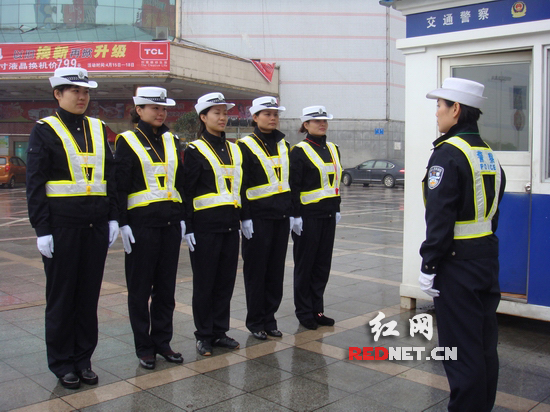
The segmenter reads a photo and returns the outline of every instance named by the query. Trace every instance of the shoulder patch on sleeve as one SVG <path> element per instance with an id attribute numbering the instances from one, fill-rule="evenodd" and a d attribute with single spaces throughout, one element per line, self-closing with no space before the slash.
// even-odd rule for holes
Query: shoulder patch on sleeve
<path id="1" fill-rule="evenodd" d="M 428 174 L 428 188 L 433 190 L 434 189 L 439 185 L 443 177 L 444 172 L 444 168 L 440 166 L 433 166 L 429 169 Z"/>

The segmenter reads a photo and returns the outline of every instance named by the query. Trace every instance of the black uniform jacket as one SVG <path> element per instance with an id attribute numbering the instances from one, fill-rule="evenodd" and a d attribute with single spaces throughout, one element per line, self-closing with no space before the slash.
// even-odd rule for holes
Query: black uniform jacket
<path id="1" fill-rule="evenodd" d="M 320 185 L 321 179 L 319 171 L 316 165 L 312 163 L 304 151 L 300 147 L 293 146 L 290 155 L 290 182 L 293 208 L 292 215 L 295 217 L 313 217 L 322 218 L 333 217 L 335 213 L 340 211 L 340 207 L 341 197 L 335 197 L 323 199 L 318 202 L 306 205 L 302 205 L 300 201 L 300 193 L 321 188 Z M 324 162 L 329 163 L 333 162 L 332 156 L 329 149 L 326 144 L 326 136 L 318 137 L 313 137 L 308 133 L 304 141 L 312 147 L 319 155 Z M 337 146 L 338 156 L 340 156 L 339 150 Z"/>
<path id="2" fill-rule="evenodd" d="M 435 188 L 429 189 L 427 183 L 427 173 L 423 181 L 423 189 L 426 206 L 425 218 L 427 227 L 426 232 L 426 240 L 421 244 L 420 253 L 423 259 L 421 268 L 422 272 L 429 274 L 437 273 L 438 263 L 443 259 L 472 259 L 498 257 L 498 239 L 494 234 L 498 224 L 498 209 L 492 221 L 492 235 L 470 239 L 454 239 L 454 227 L 456 221 L 474 220 L 475 210 L 473 180 L 470 164 L 468 160 L 461 150 L 451 144 L 441 143 L 454 136 L 459 136 L 472 146 L 479 147 L 488 147 L 486 143 L 481 139 L 477 125 L 456 124 L 448 132 L 433 142 L 434 148 L 427 167 L 428 172 L 433 165 L 443 168 L 442 178 Z M 487 214 L 495 200 L 494 177 L 486 176 L 484 180 Z M 499 197 L 499 203 L 504 193 L 506 181 L 504 172 L 501 167 L 501 181 Z"/>
<path id="3" fill-rule="evenodd" d="M 185 220 L 187 233 L 199 232 L 204 233 L 224 233 L 238 230 L 240 226 L 240 208 L 236 208 L 232 205 L 225 205 L 194 211 L 193 202 L 194 197 L 217 192 L 215 174 L 209 162 L 191 142 L 184 152 L 184 172 Z M 212 135 L 205 130 L 202 136 L 210 145 L 224 164 L 231 164 L 235 162 L 230 158 L 224 132 L 221 137 Z M 241 199 L 245 193 L 241 191 Z"/>
<path id="4" fill-rule="evenodd" d="M 120 226 L 128 225 L 133 226 L 160 227 L 178 223 L 185 218 L 183 203 L 171 201 L 154 202 L 146 206 L 134 207 L 128 211 L 128 195 L 145 189 L 146 185 L 140 160 L 138 156 L 123 137 L 117 137 L 115 158 L 116 162 L 116 177 L 120 211 Z M 163 124 L 154 134 L 151 125 L 143 121 L 139 121 L 137 128 L 133 131 L 154 162 L 165 161 L 165 150 L 162 136 L 169 128 Z M 183 165 L 181 159 L 179 139 L 174 136 L 174 142 L 177 152 L 177 160 L 178 164 L 176 168 L 174 185 L 183 200 Z M 140 130 L 147 135 L 148 141 L 143 135 Z"/>
<path id="5" fill-rule="evenodd" d="M 51 180 L 71 180 L 66 152 L 61 139 L 47 123 L 37 123 L 32 130 L 27 151 L 27 177 L 26 190 L 30 223 L 38 236 L 51 235 L 51 227 L 87 227 L 113 220 L 118 220 L 114 163 L 112 151 L 107 141 L 107 133 L 104 124 L 103 129 L 105 153 L 105 173 L 104 177 L 107 183 L 107 196 L 83 196 L 47 197 L 45 183 Z M 88 123 L 83 115 L 76 115 L 59 108 L 58 114 L 83 152 L 86 146 L 83 127 L 85 127 L 90 153 L 92 150 L 92 141 Z"/>
<path id="6" fill-rule="evenodd" d="M 241 219 L 244 220 L 253 218 L 270 219 L 280 219 L 288 217 L 291 213 L 292 203 L 290 191 L 278 193 L 271 196 L 250 201 L 246 198 L 246 194 L 242 199 L 242 204 Z M 244 142 L 237 142 L 243 155 L 243 193 L 250 187 L 254 187 L 268 183 L 268 179 L 260 160 L 249 148 Z M 263 150 L 267 149 L 267 156 L 274 156 L 278 154 L 277 145 L 285 136 L 282 132 L 275 130 L 272 133 L 264 134 L 256 127 L 253 134 L 251 136 Z M 290 150 L 290 145 L 285 141 L 288 150 Z M 266 164 L 266 169 L 273 166 L 270 164 Z"/>

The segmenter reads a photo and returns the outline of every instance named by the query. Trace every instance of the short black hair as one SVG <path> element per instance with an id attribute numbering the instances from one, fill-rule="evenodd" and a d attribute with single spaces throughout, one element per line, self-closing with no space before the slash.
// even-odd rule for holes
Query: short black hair
<path id="1" fill-rule="evenodd" d="M 62 94 L 63 94 L 65 90 L 69 89 L 76 86 L 77 85 L 65 84 L 61 84 L 63 85 L 58 85 L 53 88 L 52 95 L 55 101 L 58 102 L 58 100 L 55 96 L 55 91 L 57 90 Z"/>
<path id="2" fill-rule="evenodd" d="M 460 103 L 459 103 L 461 111 L 457 123 L 464 123 L 466 124 L 477 123 L 482 113 L 480 109 Z M 442 99 L 445 103 L 447 107 L 451 107 L 455 102 L 446 99 Z"/>
<path id="3" fill-rule="evenodd" d="M 139 122 L 141 119 L 138 113 L 137 112 L 136 107 L 132 108 L 130 111 L 131 122 L 134 123 L 139 123 Z M 139 107 L 143 108 L 146 106 L 144 105 L 138 105 Z"/>

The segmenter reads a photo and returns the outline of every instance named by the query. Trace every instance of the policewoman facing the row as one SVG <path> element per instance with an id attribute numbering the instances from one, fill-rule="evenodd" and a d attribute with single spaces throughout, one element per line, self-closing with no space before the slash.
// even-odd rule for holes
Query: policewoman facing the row
<path id="1" fill-rule="evenodd" d="M 89 88 L 97 88 L 97 83 L 88 79 L 87 70 L 80 68 L 58 68 L 49 80 L 59 108 L 54 115 L 39 120 L 31 132 L 27 154 L 27 199 L 30 223 L 37 233 L 37 246 L 42 255 L 46 276 L 46 293 L 45 328 L 48 366 L 65 388 L 77 389 L 81 382 L 92 385 L 98 384 L 98 377 L 91 368 L 91 358 L 98 341 L 97 309 L 107 252 L 118 236 L 116 187 L 113 156 L 107 140 L 106 127 L 102 121 L 84 115 L 90 101 Z"/>
<path id="2" fill-rule="evenodd" d="M 274 97 L 265 96 L 253 100 L 250 110 L 253 120 L 254 131 L 251 135 L 241 138 L 237 143 L 243 154 L 243 187 L 245 194 L 242 198 L 242 253 L 244 262 L 243 271 L 245 285 L 247 308 L 246 325 L 256 339 L 265 340 L 268 336 L 281 337 L 282 333 L 278 329 L 275 314 L 279 307 L 282 299 L 285 264 L 290 226 L 289 219 L 292 206 L 289 181 L 290 166 L 289 155 L 289 144 L 284 140 L 285 135 L 278 130 L 279 120 L 279 113 L 285 110 Z"/>
<path id="3" fill-rule="evenodd" d="M 294 291 L 295 313 L 301 325 L 308 329 L 315 329 L 319 326 L 333 326 L 335 320 L 324 315 L 324 304 L 323 297 L 330 273 L 336 226 L 340 219 L 340 195 L 339 188 L 342 170 L 339 151 L 336 145 L 327 141 L 326 132 L 328 128 L 328 121 L 334 117 L 328 114 L 324 106 L 311 106 L 303 109 L 301 118 L 302 124 L 299 132 L 306 133 L 305 139 L 293 147 L 290 153 L 290 183 L 293 205 L 293 221 L 292 230 L 294 262 Z"/>
<path id="4" fill-rule="evenodd" d="M 184 210 L 182 201 L 183 185 L 183 168 L 181 160 L 179 140 L 168 129 L 164 122 L 167 116 L 167 107 L 175 106 L 175 101 L 168 98 L 165 88 L 155 87 L 138 87 L 133 98 L 135 106 L 131 113 L 132 121 L 136 127 L 117 136 L 116 145 L 116 175 L 120 213 L 121 235 L 125 252 L 125 270 L 128 293 L 129 316 L 134 336 L 135 350 L 141 366 L 146 369 L 155 369 L 156 354 L 160 354 L 168 362 L 183 363 L 182 355 L 173 351 L 170 345 L 173 334 L 173 316 L 175 305 L 175 293 L 177 269 L 181 242 L 185 233 Z"/>
<path id="5" fill-rule="evenodd" d="M 184 154 L 184 176 L 185 218 L 187 230 L 185 237 L 189 248 L 193 275 L 193 289 L 192 306 L 195 325 L 196 348 L 199 354 L 206 356 L 212 355 L 213 346 L 235 349 L 239 347 L 239 343 L 225 334 L 229 330 L 230 302 L 234 288 L 238 259 L 242 177 L 242 155 L 238 146 L 226 140 L 225 129 L 228 119 L 227 112 L 235 105 L 226 102 L 222 93 L 209 93 L 199 98 L 195 108 L 200 120 L 200 128 L 197 139 L 188 145 Z"/>
<path id="6" fill-rule="evenodd" d="M 474 81 L 458 78 L 446 78 L 441 88 L 432 91 L 425 97 L 437 100 L 437 119 L 439 130 L 443 135 L 433 142 L 434 149 L 428 163 L 426 176 L 423 181 L 423 192 L 425 200 L 426 238 L 420 249 L 422 259 L 420 288 L 434 299 L 440 347 L 457 347 L 457 360 L 443 360 L 451 391 L 448 411 L 489 411 L 493 409 L 496 395 L 499 366 L 497 349 L 498 331 L 496 312 L 500 299 L 499 276 L 499 244 L 495 233 L 498 222 L 498 206 L 505 189 L 505 175 L 493 151 L 481 138 L 477 122 L 481 114 L 484 86 Z"/>

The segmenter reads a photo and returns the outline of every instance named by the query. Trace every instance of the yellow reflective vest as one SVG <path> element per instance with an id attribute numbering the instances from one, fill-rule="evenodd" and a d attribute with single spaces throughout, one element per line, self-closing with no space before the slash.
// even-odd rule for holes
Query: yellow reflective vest
<path id="1" fill-rule="evenodd" d="M 246 195 L 248 200 L 254 200 L 269 197 L 276 194 L 290 191 L 289 176 L 290 165 L 287 146 L 283 138 L 277 144 L 277 148 L 278 154 L 274 156 L 268 156 L 252 136 L 247 136 L 238 140 L 243 142 L 260 161 L 266 175 L 267 183 L 258 186 L 247 188 Z M 276 168 L 280 168 L 280 180 L 275 171 Z"/>
<path id="2" fill-rule="evenodd" d="M 455 135 L 441 143 L 447 143 L 453 145 L 463 152 L 469 163 L 472 171 L 475 208 L 475 216 L 473 220 L 455 222 L 454 233 L 454 239 L 467 239 L 483 237 L 492 234 L 492 220 L 497 210 L 501 183 L 501 168 L 499 163 L 492 150 L 487 147 L 472 147 L 463 139 Z M 495 196 L 491 208 L 487 214 L 487 199 L 483 179 L 483 175 L 491 175 L 495 177 L 494 181 L 495 186 L 494 190 Z"/>
<path id="3" fill-rule="evenodd" d="M 331 155 L 333 161 L 329 163 L 325 163 L 316 151 L 306 142 L 299 142 L 296 147 L 301 147 L 311 162 L 316 166 L 319 171 L 320 177 L 320 184 L 319 188 L 314 190 L 300 193 L 300 202 L 305 205 L 312 203 L 316 203 L 323 199 L 340 196 L 339 188 L 341 177 L 342 169 L 336 146 L 330 142 L 326 143 Z M 329 176 L 331 175 L 335 176 L 331 183 Z"/>
<path id="4" fill-rule="evenodd" d="M 235 207 L 241 207 L 241 199 L 240 192 L 242 184 L 242 155 L 240 150 L 235 143 L 227 142 L 233 161 L 232 165 L 221 164 L 216 155 L 204 141 L 200 140 L 196 140 L 191 143 L 207 160 L 210 164 L 215 176 L 216 192 L 204 194 L 193 199 L 193 206 L 195 211 L 226 205 L 231 205 Z M 226 183 L 226 179 L 231 180 L 231 190 L 230 192 Z"/>
<path id="5" fill-rule="evenodd" d="M 144 190 L 137 192 L 128 194 L 128 210 L 133 208 L 146 206 L 154 202 L 167 201 L 182 202 L 181 195 L 175 187 L 175 179 L 176 169 L 178 165 L 177 150 L 174 141 L 173 133 L 167 132 L 162 135 L 165 157 L 164 162 L 154 162 L 148 152 L 133 131 L 127 131 L 117 136 L 117 140 L 121 135 L 136 154 L 140 161 L 146 186 Z"/>
<path id="6" fill-rule="evenodd" d="M 105 138 L 103 132 L 102 122 L 97 118 L 84 117 L 88 123 L 91 136 L 92 146 L 89 153 L 81 152 L 74 138 L 70 132 L 60 120 L 55 116 L 51 116 L 41 119 L 41 122 L 47 123 L 55 132 L 60 139 L 66 152 L 68 166 L 71 178 L 70 180 L 53 180 L 46 182 L 46 197 L 98 196 L 107 196 L 107 184 L 105 178 Z M 85 178 L 88 171 L 89 179 Z"/>

